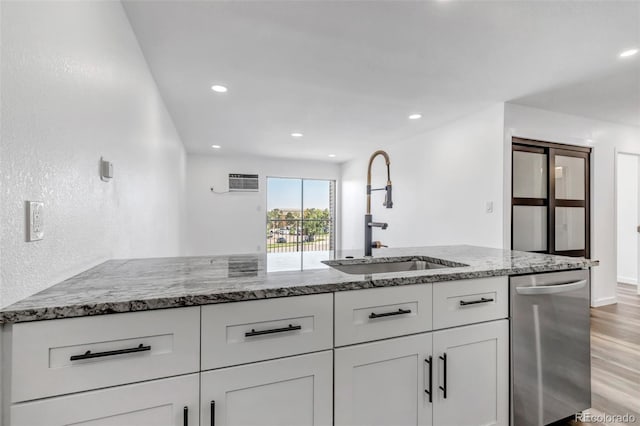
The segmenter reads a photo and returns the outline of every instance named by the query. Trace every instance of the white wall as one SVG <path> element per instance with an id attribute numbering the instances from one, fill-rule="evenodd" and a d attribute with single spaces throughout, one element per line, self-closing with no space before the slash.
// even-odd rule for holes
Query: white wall
<path id="1" fill-rule="evenodd" d="M 618 154 L 617 161 L 617 196 L 617 276 L 618 282 L 638 285 L 638 277 L 639 269 L 638 236 L 637 227 L 640 223 L 639 201 L 640 181 L 640 156 L 625 154 Z"/>
<path id="2" fill-rule="evenodd" d="M 217 156 L 189 155 L 187 162 L 187 202 L 186 255 L 238 254 L 264 252 L 265 248 L 266 200 L 266 177 L 291 177 L 336 180 L 339 188 L 340 168 L 336 163 L 295 160 L 289 160 L 244 156 Z M 218 192 L 228 191 L 228 173 L 260 174 L 259 192 L 214 194 L 210 190 L 211 186 Z M 335 200 L 339 200 L 338 193 Z"/>
<path id="3" fill-rule="evenodd" d="M 384 198 L 383 192 L 372 193 L 372 213 L 375 221 L 389 222 L 388 230 L 374 229 L 374 240 L 380 240 L 391 247 L 402 247 L 456 244 L 472 244 L 499 248 L 503 246 L 503 158 L 504 104 L 499 104 L 405 141 L 379 147 L 389 152 L 391 163 L 391 179 L 393 184 L 394 208 L 386 209 L 381 205 Z M 366 207 L 366 180 L 368 157 L 344 163 L 342 170 L 342 248 L 363 248 L 364 218 Z M 373 187 L 385 186 L 386 181 L 384 160 L 377 158 L 373 167 Z M 486 202 L 493 202 L 493 213 L 486 213 Z"/>
<path id="4" fill-rule="evenodd" d="M 0 305 L 6 305 L 109 258 L 179 255 L 181 244 L 186 155 L 179 137 L 167 112 L 120 3 L 106 2 L 2 2 L 2 22 L 1 177 L 0 247 L 2 251 Z M 45 204 L 45 240 L 33 243 L 25 243 L 24 200 L 42 200 Z M 109 183 L 100 182 L 97 163 L 102 155 L 115 163 L 115 178 Z"/>
<path id="5" fill-rule="evenodd" d="M 506 103 L 505 111 L 505 170 L 510 170 L 510 157 L 507 153 L 506 147 L 510 145 L 511 137 L 516 136 L 533 139 L 593 147 L 591 164 L 592 208 L 591 217 L 592 236 L 591 257 L 600 260 L 600 265 L 592 270 L 592 305 L 597 306 L 616 302 L 617 262 L 616 257 L 615 168 L 616 151 L 633 152 L 640 153 L 640 127 L 628 126 Z M 505 215 L 505 240 L 510 239 L 510 215 Z M 505 172 L 505 201 L 510 195 L 510 180 Z"/>

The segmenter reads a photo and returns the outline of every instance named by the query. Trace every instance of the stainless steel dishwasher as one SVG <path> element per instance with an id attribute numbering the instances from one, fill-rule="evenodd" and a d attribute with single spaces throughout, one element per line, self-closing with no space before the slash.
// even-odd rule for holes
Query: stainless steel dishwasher
<path id="1" fill-rule="evenodd" d="M 542 426 L 575 415 L 591 406 L 589 269 L 511 277 L 510 284 L 511 347 L 512 425 L 517 426 Z"/>

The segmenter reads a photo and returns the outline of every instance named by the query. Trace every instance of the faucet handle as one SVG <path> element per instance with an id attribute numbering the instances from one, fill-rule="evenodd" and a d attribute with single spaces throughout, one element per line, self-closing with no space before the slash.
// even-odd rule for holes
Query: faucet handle
<path id="1" fill-rule="evenodd" d="M 371 243 L 372 248 L 379 248 L 388 247 L 387 245 L 383 245 L 380 241 L 375 241 Z"/>

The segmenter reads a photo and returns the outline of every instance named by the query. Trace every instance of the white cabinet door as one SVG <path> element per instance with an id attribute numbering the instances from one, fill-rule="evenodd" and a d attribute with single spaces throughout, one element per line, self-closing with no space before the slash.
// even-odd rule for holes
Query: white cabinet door
<path id="1" fill-rule="evenodd" d="M 417 335 L 358 345 L 335 350 L 335 426 L 342 426 L 419 426 L 432 424 L 432 405 L 427 391 L 435 390 L 435 380 L 430 380 L 432 376 L 429 363 L 432 341 L 431 332 Z"/>
<path id="2" fill-rule="evenodd" d="M 450 329 L 433 333 L 433 354 L 435 365 L 434 387 L 438 389 L 434 403 L 433 421 L 436 426 L 473 426 L 484 425 L 508 426 L 509 412 L 508 400 L 509 396 L 508 320 L 502 320 Z"/>
<path id="3" fill-rule="evenodd" d="M 332 372 L 333 354 L 331 350 L 318 353 L 304 355 L 216 370 L 202 373 L 201 384 L 201 424 L 220 426 L 328 426 L 332 424 Z"/>
<path id="4" fill-rule="evenodd" d="M 198 415 L 199 401 L 198 394 L 199 386 L 198 374 L 163 379 L 58 397 L 11 405 L 11 426 L 64 426 L 68 425 L 79 426 L 198 426 Z"/>

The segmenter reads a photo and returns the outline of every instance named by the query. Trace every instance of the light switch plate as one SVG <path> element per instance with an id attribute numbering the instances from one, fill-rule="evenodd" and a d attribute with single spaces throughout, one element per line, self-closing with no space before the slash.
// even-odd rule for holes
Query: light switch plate
<path id="1" fill-rule="evenodd" d="M 27 228 L 26 230 L 27 242 L 32 242 L 42 240 L 44 237 L 44 203 L 37 201 L 26 201 L 26 208 L 27 212 L 26 216 Z"/>

